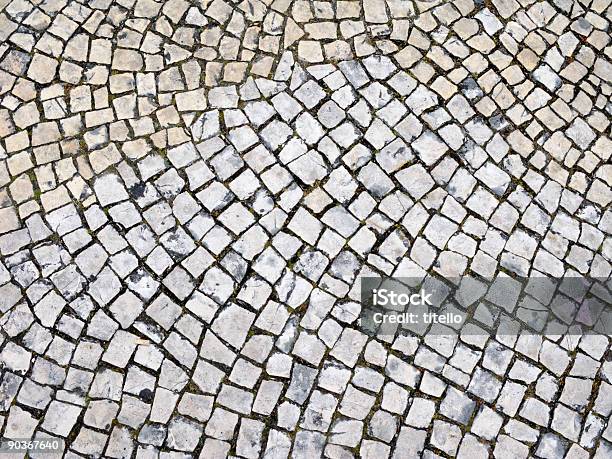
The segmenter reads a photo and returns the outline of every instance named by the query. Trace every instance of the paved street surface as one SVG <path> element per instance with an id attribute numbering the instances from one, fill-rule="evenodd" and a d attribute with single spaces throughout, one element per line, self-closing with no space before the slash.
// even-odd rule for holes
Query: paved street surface
<path id="1" fill-rule="evenodd" d="M 0 0 L 0 425 L 2 438 L 63 438 L 66 458 L 316 458 L 605 459 L 612 457 L 612 353 L 608 336 L 555 333 L 525 336 L 368 336 L 356 325 L 360 309 L 359 278 L 373 275 L 458 277 L 462 274 L 609 278 L 612 269 L 611 0 L 369 0 L 347 1 L 265 0 Z M 483 306 L 480 319 L 495 321 L 501 308 Z M 608 308 L 610 291 L 596 292 Z"/>

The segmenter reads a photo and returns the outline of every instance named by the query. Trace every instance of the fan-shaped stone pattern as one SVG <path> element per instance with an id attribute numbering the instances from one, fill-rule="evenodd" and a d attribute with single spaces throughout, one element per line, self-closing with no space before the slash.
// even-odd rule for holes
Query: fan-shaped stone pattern
<path id="1" fill-rule="evenodd" d="M 361 457 L 365 458 L 444 457 L 609 457 L 612 451 L 609 419 L 612 380 L 607 337 L 464 337 L 456 341 L 408 336 L 377 340 L 358 331 L 359 277 L 374 274 L 405 276 L 478 274 L 610 276 L 612 257 L 609 1 L 429 1 L 212 1 L 94 0 L 89 2 L 0 0 L 0 364 L 0 425 L 6 438 L 58 437 L 66 440 L 66 457 Z"/>

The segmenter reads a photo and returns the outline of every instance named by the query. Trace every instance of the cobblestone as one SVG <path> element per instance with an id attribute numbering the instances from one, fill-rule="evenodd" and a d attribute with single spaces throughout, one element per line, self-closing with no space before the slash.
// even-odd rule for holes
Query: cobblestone
<path id="1" fill-rule="evenodd" d="M 589 276 L 607 280 L 612 272 L 612 222 L 610 2 L 605 0 L 427 0 L 275 1 L 107 0 L 0 0 L 0 432 L 5 439 L 64 438 L 64 457 L 161 458 L 348 458 L 603 458 L 612 456 L 612 372 L 609 336 L 565 334 L 553 329 L 535 336 L 497 335 L 399 334 L 393 337 L 370 336 L 358 327 L 360 278 L 370 275 L 417 277 L 436 273 L 450 279 L 469 273 L 487 277 Z M 507 293 L 478 306 L 477 319 L 490 326 L 506 311 L 536 316 L 539 306 Z M 478 300 L 476 283 L 465 289 L 465 305 Z M 602 308 L 609 307 L 610 292 L 601 290 Z M 564 303 L 556 314 L 573 314 Z"/>

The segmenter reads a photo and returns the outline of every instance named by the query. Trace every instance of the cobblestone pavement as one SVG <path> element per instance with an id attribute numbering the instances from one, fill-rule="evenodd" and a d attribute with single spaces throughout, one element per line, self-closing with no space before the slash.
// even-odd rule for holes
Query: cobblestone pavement
<path id="1" fill-rule="evenodd" d="M 612 186 L 610 0 L 473 0 L 438 1 L 168 0 L 0 0 L 0 412 L 2 435 L 8 438 L 64 438 L 67 457 L 212 458 L 448 458 L 612 458 L 612 362 L 607 336 L 502 336 L 373 338 L 358 330 L 359 278 L 369 274 L 404 276 L 514 273 L 610 277 L 612 259 Z"/>

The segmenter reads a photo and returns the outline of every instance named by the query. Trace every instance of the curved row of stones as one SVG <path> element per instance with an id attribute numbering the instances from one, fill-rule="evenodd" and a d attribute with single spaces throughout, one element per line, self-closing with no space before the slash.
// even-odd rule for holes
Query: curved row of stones
<path id="1" fill-rule="evenodd" d="M 303 1 L 67 0 L 0 0 L 0 365 L 0 423 L 3 438 L 64 438 L 67 457 L 156 458 L 350 458 L 606 458 L 612 456 L 612 367 L 607 336 L 503 336 L 370 338 L 356 328 L 361 275 L 423 276 L 429 272 L 446 276 L 499 274 L 610 277 L 612 259 L 612 216 L 610 10 L 610 0 Z"/>

